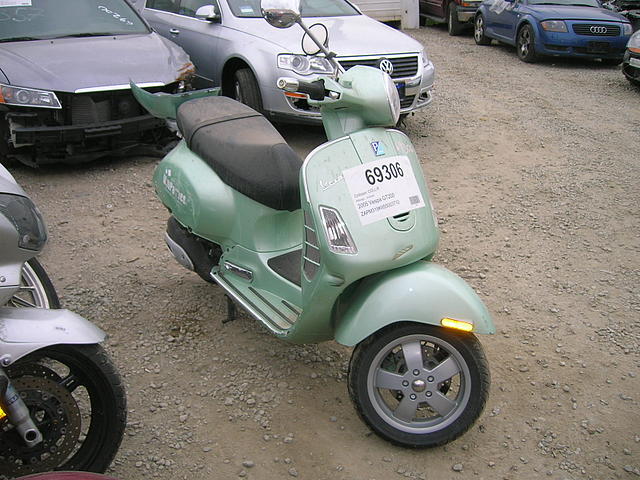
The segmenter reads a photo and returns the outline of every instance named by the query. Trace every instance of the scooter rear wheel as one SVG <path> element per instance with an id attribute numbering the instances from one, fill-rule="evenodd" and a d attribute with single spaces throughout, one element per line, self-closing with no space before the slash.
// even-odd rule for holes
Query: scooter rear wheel
<path id="1" fill-rule="evenodd" d="M 349 373 L 349 392 L 359 414 L 375 433 L 388 441 L 405 447 L 420 448 L 439 446 L 454 440 L 470 428 L 482 412 L 488 396 L 490 378 L 488 365 L 479 341 L 473 334 L 447 330 L 442 327 L 413 323 L 402 323 L 392 325 L 373 334 L 358 345 L 351 358 Z"/>

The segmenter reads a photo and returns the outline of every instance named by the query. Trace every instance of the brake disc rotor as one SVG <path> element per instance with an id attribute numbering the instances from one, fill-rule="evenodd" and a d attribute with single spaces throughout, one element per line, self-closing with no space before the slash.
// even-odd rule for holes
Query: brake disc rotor
<path id="1" fill-rule="evenodd" d="M 70 455 L 78 443 L 81 431 L 81 414 L 73 395 L 59 384 L 50 369 L 40 365 L 41 370 L 37 372 L 38 368 L 31 368 L 28 374 L 11 380 L 13 386 L 19 393 L 29 410 L 31 416 L 43 437 L 43 441 L 31 448 L 27 447 L 12 425 L 5 418 L 0 424 L 0 475 L 19 476 L 52 470 L 61 465 Z M 41 376 L 31 376 L 39 373 Z"/>

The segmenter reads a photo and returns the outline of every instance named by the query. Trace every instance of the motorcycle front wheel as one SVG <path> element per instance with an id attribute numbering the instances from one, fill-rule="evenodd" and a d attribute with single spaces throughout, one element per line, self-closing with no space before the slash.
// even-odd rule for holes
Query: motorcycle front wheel
<path id="1" fill-rule="evenodd" d="M 104 472 L 113 460 L 122 440 L 126 424 L 126 398 L 123 383 L 110 359 L 100 345 L 56 345 L 41 349 L 21 359 L 5 369 L 15 390 L 20 394 L 44 440 L 31 448 L 26 446 L 6 417 L 0 420 L 0 475 L 10 478 L 55 470 L 80 470 L 98 473 Z"/>
<path id="2" fill-rule="evenodd" d="M 391 442 L 405 447 L 420 448 L 439 446 L 454 440 L 470 428 L 482 412 L 488 396 L 490 378 L 488 365 L 480 343 L 473 334 L 448 330 L 442 327 L 413 323 L 403 323 L 392 325 L 375 333 L 360 343 L 355 349 L 350 362 L 348 386 L 351 397 L 360 416 L 376 434 Z"/>
<path id="3" fill-rule="evenodd" d="M 19 290 L 15 293 L 9 301 L 7 306 L 18 307 L 54 308 L 55 309 L 60 308 L 60 302 L 54 287 L 48 275 L 38 260 L 35 257 L 28 260 L 23 266 L 21 273 L 21 277 Z"/>

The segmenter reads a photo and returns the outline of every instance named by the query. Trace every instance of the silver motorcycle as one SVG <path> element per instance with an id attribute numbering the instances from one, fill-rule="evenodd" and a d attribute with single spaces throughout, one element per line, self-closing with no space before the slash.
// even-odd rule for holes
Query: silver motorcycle
<path id="1" fill-rule="evenodd" d="M 36 256 L 43 248 L 47 239 L 46 227 L 38 209 L 8 171 L 0 164 L 0 478 L 9 478 L 54 470 L 81 470 L 100 473 L 105 471 L 115 456 L 122 439 L 126 423 L 126 398 L 123 383 L 116 369 L 100 344 L 106 337 L 104 332 L 84 318 L 60 307 L 58 297 L 50 280 Z"/>

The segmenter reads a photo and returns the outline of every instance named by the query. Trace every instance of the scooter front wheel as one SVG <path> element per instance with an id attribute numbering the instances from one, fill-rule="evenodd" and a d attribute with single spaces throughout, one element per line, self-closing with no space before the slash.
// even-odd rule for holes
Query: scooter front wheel
<path id="1" fill-rule="evenodd" d="M 387 440 L 405 447 L 422 448 L 438 446 L 450 442 L 468 430 L 480 415 L 487 400 L 490 380 L 488 364 L 479 341 L 473 334 L 447 330 L 442 327 L 413 323 L 400 323 L 391 325 L 375 333 L 360 343 L 355 349 L 351 359 L 349 371 L 349 392 L 359 414 L 375 433 Z"/>

